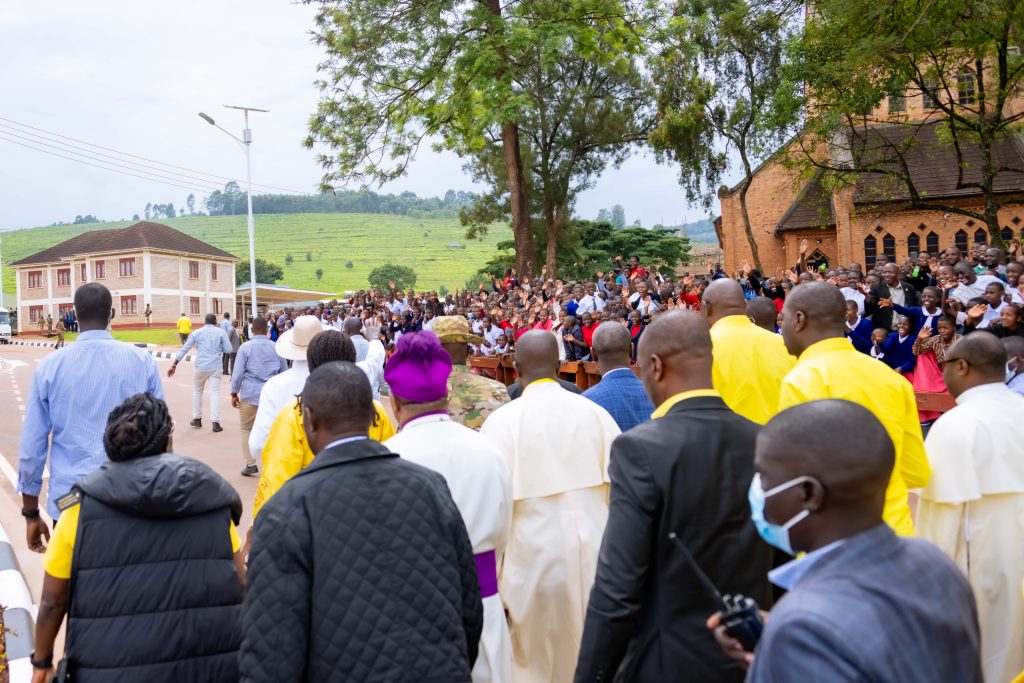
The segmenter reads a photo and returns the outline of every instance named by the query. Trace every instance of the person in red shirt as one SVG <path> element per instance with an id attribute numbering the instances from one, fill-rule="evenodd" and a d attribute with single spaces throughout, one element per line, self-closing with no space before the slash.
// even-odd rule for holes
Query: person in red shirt
<path id="1" fill-rule="evenodd" d="M 591 313 L 587 312 L 581 316 L 583 337 L 587 347 L 591 349 L 593 345 L 592 342 L 594 332 L 600 323 L 595 320 Z"/>

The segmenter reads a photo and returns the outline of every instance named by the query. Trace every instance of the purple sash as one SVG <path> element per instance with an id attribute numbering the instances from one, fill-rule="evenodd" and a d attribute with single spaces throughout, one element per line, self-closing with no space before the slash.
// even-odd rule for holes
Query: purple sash
<path id="1" fill-rule="evenodd" d="M 481 598 L 486 598 L 498 594 L 498 587 L 496 567 L 496 554 L 494 550 L 474 555 L 478 580 L 480 586 Z"/>

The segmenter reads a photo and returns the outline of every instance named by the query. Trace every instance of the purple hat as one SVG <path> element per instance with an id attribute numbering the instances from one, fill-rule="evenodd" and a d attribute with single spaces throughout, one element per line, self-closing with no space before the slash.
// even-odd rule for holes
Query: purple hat
<path id="1" fill-rule="evenodd" d="M 447 381 L 452 368 L 451 358 L 442 346 L 437 336 L 431 330 L 404 334 L 396 341 L 395 352 L 388 361 L 384 373 L 384 379 L 390 387 L 393 395 L 403 401 L 411 403 L 430 403 L 447 397 Z"/>

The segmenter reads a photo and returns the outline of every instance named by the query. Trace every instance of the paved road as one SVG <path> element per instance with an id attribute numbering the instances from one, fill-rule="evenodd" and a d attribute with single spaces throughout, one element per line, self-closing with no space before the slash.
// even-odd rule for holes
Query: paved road
<path id="1" fill-rule="evenodd" d="M 38 602 L 43 577 L 42 556 L 28 551 L 25 541 L 23 520 L 20 515 L 21 501 L 15 490 L 17 479 L 19 442 L 24 418 L 24 407 L 29 395 L 33 373 L 38 362 L 47 355 L 62 352 L 46 348 L 1 345 L 0 350 L 0 467 L 0 521 L 8 532 L 35 601 Z M 193 367 L 191 363 L 180 363 L 173 379 L 165 377 L 170 360 L 157 359 L 170 412 L 175 421 L 174 452 L 205 461 L 237 489 L 243 501 L 244 513 L 241 529 L 248 529 L 252 503 L 258 479 L 242 477 L 240 471 L 243 465 L 237 410 L 231 408 L 228 377 L 222 377 L 220 403 L 223 432 L 215 434 L 210 431 L 208 394 L 204 399 L 203 430 L 191 429 L 188 425 L 191 418 L 191 386 Z M 103 391 L 102 378 L 97 376 L 96 391 Z"/>

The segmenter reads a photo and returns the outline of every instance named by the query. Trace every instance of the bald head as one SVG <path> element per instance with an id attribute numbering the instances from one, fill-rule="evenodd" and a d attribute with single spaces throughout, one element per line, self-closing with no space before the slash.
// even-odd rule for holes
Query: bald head
<path id="1" fill-rule="evenodd" d="M 595 329 L 592 339 L 592 351 L 597 361 L 602 374 L 618 367 L 626 367 L 630 364 L 631 342 L 631 336 L 626 327 L 616 324 L 602 324 Z"/>
<path id="2" fill-rule="evenodd" d="M 360 334 L 363 326 L 363 323 L 361 319 L 356 317 L 350 317 L 343 322 L 343 331 L 350 337 Z"/>
<path id="3" fill-rule="evenodd" d="M 740 284 L 734 280 L 727 278 L 711 281 L 703 293 L 701 310 L 708 319 L 711 325 L 725 317 L 733 315 L 746 315 L 746 304 L 743 290 Z"/>
<path id="4" fill-rule="evenodd" d="M 845 324 L 845 300 L 838 288 L 825 282 L 811 282 L 792 289 L 787 296 L 783 310 L 783 318 L 781 329 L 787 349 L 791 355 L 798 356 L 809 346 L 825 339 L 844 336 Z"/>
<path id="5" fill-rule="evenodd" d="M 943 368 L 943 377 L 951 394 L 956 397 L 970 389 L 983 384 L 1003 383 L 1005 379 L 1005 370 L 1008 358 L 1006 349 L 1000 340 L 993 334 L 983 330 L 971 333 L 953 344 L 946 353 Z"/>
<path id="6" fill-rule="evenodd" d="M 809 551 L 874 527 L 881 522 L 886 490 L 894 467 L 895 455 L 894 445 L 880 421 L 864 407 L 849 401 L 834 399 L 824 399 L 797 405 L 778 414 L 759 432 L 756 443 L 755 470 L 761 473 L 763 488 L 769 489 L 800 478 L 806 481 L 767 499 L 765 513 L 769 522 L 783 524 L 805 510 L 811 514 L 789 530 L 793 549 Z M 857 439 L 835 439 L 836 434 L 857 434 Z"/>
<path id="7" fill-rule="evenodd" d="M 653 403 L 658 405 L 671 396 L 686 391 L 700 389 L 711 389 L 712 345 L 707 321 L 700 315 L 691 311 L 673 310 L 658 315 L 642 333 L 638 345 L 638 363 L 641 369 L 645 388 Z"/>
<path id="8" fill-rule="evenodd" d="M 522 335 L 516 343 L 515 356 L 515 365 L 521 381 L 524 386 L 530 382 L 544 378 L 556 378 L 559 365 L 559 357 L 556 337 L 551 334 L 542 330 L 532 330 Z"/>
<path id="9" fill-rule="evenodd" d="M 775 302 L 771 299 L 761 296 L 750 300 L 747 304 L 746 310 L 747 314 L 754 322 L 757 326 L 774 333 L 776 329 L 778 313 Z"/>

